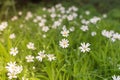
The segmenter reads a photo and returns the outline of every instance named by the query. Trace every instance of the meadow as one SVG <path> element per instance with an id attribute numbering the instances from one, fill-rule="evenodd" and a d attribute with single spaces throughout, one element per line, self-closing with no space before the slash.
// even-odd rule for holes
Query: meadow
<path id="1" fill-rule="evenodd" d="M 97 11 L 93 6 L 82 7 L 78 7 L 72 4 L 68 5 L 62 4 L 60 3 L 53 6 L 48 7 L 40 6 L 35 7 L 30 10 L 25 10 L 17 11 L 17 15 L 15 15 L 10 19 L 6 21 L 1 21 L 0 24 L 0 80 L 120 80 L 120 24 L 120 10 L 118 9 L 111 10 L 110 12 L 102 14 Z"/>

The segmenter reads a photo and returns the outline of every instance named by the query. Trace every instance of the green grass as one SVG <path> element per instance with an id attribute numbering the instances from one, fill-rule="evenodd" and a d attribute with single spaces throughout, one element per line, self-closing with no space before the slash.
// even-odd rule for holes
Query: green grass
<path id="1" fill-rule="evenodd" d="M 120 71 L 118 66 L 120 63 L 120 40 L 116 40 L 115 42 L 110 41 L 109 39 L 103 36 L 102 37 L 101 31 L 105 29 L 109 31 L 109 30 L 113 30 L 116 32 L 120 33 L 120 26 L 119 19 L 114 18 L 114 16 L 109 16 L 113 13 L 108 13 L 108 17 L 104 19 L 103 19 L 96 24 L 95 25 L 91 24 L 87 26 L 89 26 L 89 30 L 87 32 L 83 32 L 80 28 L 82 24 L 81 23 L 81 19 L 78 17 L 71 21 L 66 20 L 65 18 L 62 23 L 57 29 L 53 29 L 51 28 L 54 21 L 52 21 L 50 17 L 50 13 L 46 11 L 42 11 L 43 7 L 39 6 L 38 5 L 34 11 L 33 9 L 33 17 L 27 21 L 24 18 L 26 14 L 27 10 L 23 11 L 23 15 L 18 17 L 18 20 L 14 21 L 8 20 L 8 26 L 0 35 L 0 80 L 8 80 L 7 72 L 6 68 L 5 68 L 8 62 L 12 61 L 16 61 L 18 65 L 22 65 L 23 67 L 23 71 L 19 74 L 18 75 L 18 79 L 12 79 L 15 80 L 22 80 L 23 76 L 27 78 L 29 79 L 27 80 L 112 80 L 112 76 L 115 75 L 120 75 Z M 44 58 L 42 62 L 39 62 L 36 58 L 33 63 L 32 61 L 31 63 L 27 63 L 25 58 L 28 54 L 29 55 L 37 56 L 39 51 L 42 51 L 40 50 L 45 50 L 47 55 L 48 53 L 53 54 L 56 56 L 56 60 L 51 62 Z M 72 26 L 76 27 L 74 32 L 70 32 L 68 37 L 67 38 L 69 41 L 69 47 L 65 49 L 61 48 L 59 45 L 59 41 L 64 38 L 60 33 L 64 25 L 66 25 L 67 29 L 68 29 Z M 93 7 L 84 8 L 78 7 L 79 10 L 77 11 L 78 15 L 83 15 L 83 18 L 88 19 L 92 18 L 94 16 L 98 16 L 102 17 L 101 13 L 100 15 Z M 33 20 L 35 17 L 35 15 L 46 15 L 47 22 L 46 25 L 49 26 L 50 30 L 46 33 L 42 31 L 40 27 L 39 28 L 38 23 L 34 23 Z M 87 53 L 83 53 L 78 49 L 80 45 L 83 41 L 84 42 L 92 44 L 90 45 L 91 51 Z M 14 57 L 8 53 L 11 51 L 9 49 L 13 47 L 18 47 L 19 53 Z M 26 44 L 27 46 L 28 42 L 32 42 L 35 44 L 36 50 L 31 50 L 27 49 Z M 16 38 L 12 40 L 8 38 L 11 33 L 15 33 L 16 37 Z M 96 31 L 97 35 L 93 37 L 92 38 L 91 34 L 92 31 Z M 85 15 L 85 13 L 86 9 L 90 11 L 90 15 Z M 46 38 L 41 37 L 44 34 L 46 34 Z M 22 24 L 23 24 L 23 28 L 18 27 Z M 68 9 L 68 5 L 64 8 Z M 33 66 L 35 66 L 35 69 L 32 69 Z M 56 13 L 60 14 L 59 12 Z"/>

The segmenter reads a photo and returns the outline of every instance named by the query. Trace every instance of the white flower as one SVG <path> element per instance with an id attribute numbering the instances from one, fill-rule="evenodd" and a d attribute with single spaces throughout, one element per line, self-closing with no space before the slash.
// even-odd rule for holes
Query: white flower
<path id="1" fill-rule="evenodd" d="M 50 16 L 52 17 L 50 18 L 55 18 L 56 16 L 55 12 L 54 14 L 53 12 Z"/>
<path id="2" fill-rule="evenodd" d="M 67 48 L 69 45 L 69 41 L 67 39 L 63 39 L 60 41 L 59 42 L 60 47 L 65 48 Z"/>
<path id="3" fill-rule="evenodd" d="M 73 15 L 68 15 L 67 17 L 68 21 L 70 21 L 74 19 Z"/>
<path id="4" fill-rule="evenodd" d="M 89 52 L 90 50 L 89 46 L 91 45 L 88 43 L 87 43 L 84 42 L 80 44 L 82 45 L 78 48 L 82 51 L 80 52 L 86 53 L 84 52 Z"/>
<path id="5" fill-rule="evenodd" d="M 72 13 L 72 15 L 75 19 L 78 15 L 77 13 Z"/>
<path id="6" fill-rule="evenodd" d="M 25 57 L 28 63 L 29 62 L 34 62 L 33 58 L 34 60 L 34 56 L 30 55 L 29 55 Z"/>
<path id="7" fill-rule="evenodd" d="M 85 32 L 85 31 L 89 30 L 88 27 L 89 26 L 83 25 L 82 25 L 80 29 Z"/>
<path id="8" fill-rule="evenodd" d="M 91 32 L 91 36 L 95 36 L 96 34 L 96 32 Z"/>
<path id="9" fill-rule="evenodd" d="M 8 67 L 7 65 L 6 68 L 10 73 L 13 73 L 16 65 L 16 62 L 11 62 L 7 63 Z"/>
<path id="10" fill-rule="evenodd" d="M 35 70 L 35 66 L 33 66 L 32 69 Z"/>
<path id="11" fill-rule="evenodd" d="M 10 54 L 14 56 L 16 56 L 17 53 L 18 55 L 18 50 L 16 46 L 15 48 L 11 48 L 10 50 Z"/>
<path id="12" fill-rule="evenodd" d="M 53 24 L 52 28 L 56 29 L 57 27 L 61 25 L 61 21 L 55 21 Z"/>
<path id="13" fill-rule="evenodd" d="M 23 68 L 24 67 L 16 65 L 16 62 L 11 62 L 7 63 L 7 64 L 6 68 L 8 72 L 7 74 L 9 79 L 17 78 L 17 74 L 20 74 L 22 72 Z"/>
<path id="14" fill-rule="evenodd" d="M 28 20 L 33 17 L 33 16 L 31 12 L 27 12 L 25 19 L 26 20 Z"/>
<path id="15" fill-rule="evenodd" d="M 0 31 L 3 31 L 5 29 L 7 29 L 5 28 L 9 25 L 8 24 L 7 22 L 2 22 L 0 25 Z"/>
<path id="16" fill-rule="evenodd" d="M 18 15 L 20 15 L 21 17 L 22 14 L 21 10 L 20 12 L 19 10 Z"/>
<path id="17" fill-rule="evenodd" d="M 27 44 L 27 48 L 33 50 L 35 50 L 36 49 L 34 45 L 34 43 L 30 42 Z"/>
<path id="18" fill-rule="evenodd" d="M 37 19 L 33 19 L 33 22 L 36 23 L 39 21 Z"/>
<path id="19" fill-rule="evenodd" d="M 9 79 L 17 78 L 17 77 L 16 73 L 7 73 Z"/>
<path id="20" fill-rule="evenodd" d="M 94 16 L 96 17 L 91 18 L 90 21 L 91 23 L 95 24 L 102 19 L 99 19 L 101 18 Z"/>
<path id="21" fill-rule="evenodd" d="M 49 61 L 55 60 L 57 58 L 53 55 L 55 54 L 48 54 L 47 56 Z"/>
<path id="22" fill-rule="evenodd" d="M 107 14 L 103 14 L 103 18 L 107 18 Z"/>
<path id="23" fill-rule="evenodd" d="M 41 63 L 44 57 L 45 59 L 46 55 L 43 53 L 45 53 L 44 49 L 42 52 L 41 50 L 38 54 L 38 56 L 36 56 L 36 60 L 37 58 Z"/>
<path id="24" fill-rule="evenodd" d="M 48 26 L 44 26 L 43 28 L 42 26 L 42 31 L 46 32 L 50 29 L 49 28 Z"/>
<path id="25" fill-rule="evenodd" d="M 90 11 L 85 11 L 85 14 L 88 15 L 90 14 Z"/>
<path id="26" fill-rule="evenodd" d="M 11 34 L 10 34 L 9 38 L 12 39 L 16 38 L 15 34 L 13 33 Z"/>
<path id="27" fill-rule="evenodd" d="M 43 34 L 42 37 L 45 38 L 46 38 L 46 34 Z"/>
<path id="28" fill-rule="evenodd" d="M 115 80 L 120 80 L 120 76 L 114 76 L 116 75 L 112 76 L 112 79 Z"/>
<path id="29" fill-rule="evenodd" d="M 114 32 L 115 31 L 110 30 L 112 31 L 103 30 L 102 33 L 102 35 L 108 38 L 111 38 L 113 36 Z"/>
<path id="30" fill-rule="evenodd" d="M 17 16 L 13 16 L 11 20 L 12 21 L 14 21 L 18 19 L 18 17 Z"/>
<path id="31" fill-rule="evenodd" d="M 69 30 L 63 29 L 65 30 L 61 31 L 62 36 L 64 37 L 68 37 L 69 33 Z"/>
<path id="32" fill-rule="evenodd" d="M 45 25 L 45 23 L 41 22 L 40 22 L 37 24 L 41 27 Z"/>

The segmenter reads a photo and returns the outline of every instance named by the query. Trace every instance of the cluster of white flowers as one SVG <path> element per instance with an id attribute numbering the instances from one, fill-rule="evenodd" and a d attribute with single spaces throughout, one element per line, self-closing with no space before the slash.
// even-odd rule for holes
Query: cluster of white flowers
<path id="1" fill-rule="evenodd" d="M 114 76 L 116 75 L 112 76 L 112 79 L 115 80 L 120 80 L 120 76 Z"/>
<path id="2" fill-rule="evenodd" d="M 78 48 L 82 51 L 80 52 L 86 53 L 84 52 L 88 52 L 92 49 L 89 48 L 90 44 L 88 43 L 83 42 L 82 44 L 81 42 L 81 46 Z"/>
<path id="3" fill-rule="evenodd" d="M 45 54 L 45 50 L 41 51 L 39 51 L 38 54 L 38 56 L 36 56 L 36 59 L 41 62 L 43 61 L 43 59 L 47 57 L 48 61 L 52 61 L 56 59 L 57 58 L 53 55 L 55 54 Z M 34 62 L 34 59 L 35 57 L 31 55 L 28 55 L 24 58 L 26 58 L 26 62 Z"/>
<path id="4" fill-rule="evenodd" d="M 21 73 L 23 69 L 23 67 L 21 66 L 19 66 L 15 63 L 17 62 L 11 62 L 7 63 L 7 64 L 6 68 L 8 72 L 7 74 L 9 79 L 17 78 L 17 75 Z"/>
<path id="5" fill-rule="evenodd" d="M 108 38 L 114 42 L 114 41 L 119 40 L 120 40 L 120 34 L 113 31 L 114 30 L 109 31 L 105 30 L 101 30 L 103 31 L 101 32 L 103 36 L 104 36 Z"/>
<path id="6" fill-rule="evenodd" d="M 8 22 L 2 22 L 0 25 L 0 32 L 7 28 L 8 24 Z"/>
<path id="7" fill-rule="evenodd" d="M 17 47 L 13 48 L 10 49 L 10 54 L 14 56 L 16 56 L 17 53 L 18 55 L 18 51 L 19 52 Z"/>
<path id="8" fill-rule="evenodd" d="M 61 5 L 63 4 L 56 4 L 55 6 L 48 9 L 47 8 L 43 8 L 43 11 L 48 11 L 50 14 L 50 18 L 52 19 L 53 23 L 51 27 L 55 29 L 61 25 L 63 20 L 66 19 L 69 21 L 74 20 L 76 17 L 77 19 L 77 15 L 78 16 L 76 12 L 78 11 L 78 8 L 74 6 L 72 6 L 67 9 L 64 9 L 66 8 Z M 41 23 L 40 21 L 39 25 L 41 26 L 45 26 L 45 23 Z M 34 21 L 37 22 L 36 18 Z M 59 11 L 59 15 L 58 13 Z M 42 17 L 41 19 L 43 19 Z M 46 19 L 45 18 L 45 20 L 46 20 Z"/>
<path id="9" fill-rule="evenodd" d="M 52 61 L 56 59 L 57 58 L 53 55 L 55 54 L 45 54 L 45 53 L 44 49 L 43 51 L 38 52 L 38 56 L 36 56 L 36 59 L 38 59 L 38 61 L 42 62 L 44 58 L 46 58 L 47 57 L 49 61 Z"/>
<path id="10" fill-rule="evenodd" d="M 27 48 L 33 50 L 35 50 L 36 49 L 34 45 L 34 43 L 30 42 L 27 44 Z"/>

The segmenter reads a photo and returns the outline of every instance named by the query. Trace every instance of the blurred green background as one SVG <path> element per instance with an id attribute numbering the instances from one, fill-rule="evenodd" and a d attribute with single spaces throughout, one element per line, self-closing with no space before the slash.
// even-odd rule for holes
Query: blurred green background
<path id="1" fill-rule="evenodd" d="M 67 5 L 72 4 L 80 7 L 87 6 L 93 6 L 97 11 L 101 13 L 105 13 L 109 12 L 109 11 L 113 13 L 114 16 L 115 14 L 115 17 L 118 17 L 116 18 L 120 17 L 120 0 L 0 0 L 0 20 L 9 19 L 11 15 L 12 16 L 15 15 L 17 12 L 18 11 L 29 8 L 32 8 L 29 6 L 33 5 L 31 6 L 36 5 L 41 5 L 47 7 L 52 6 L 50 5 L 54 5 L 58 3 L 63 3 Z"/>

